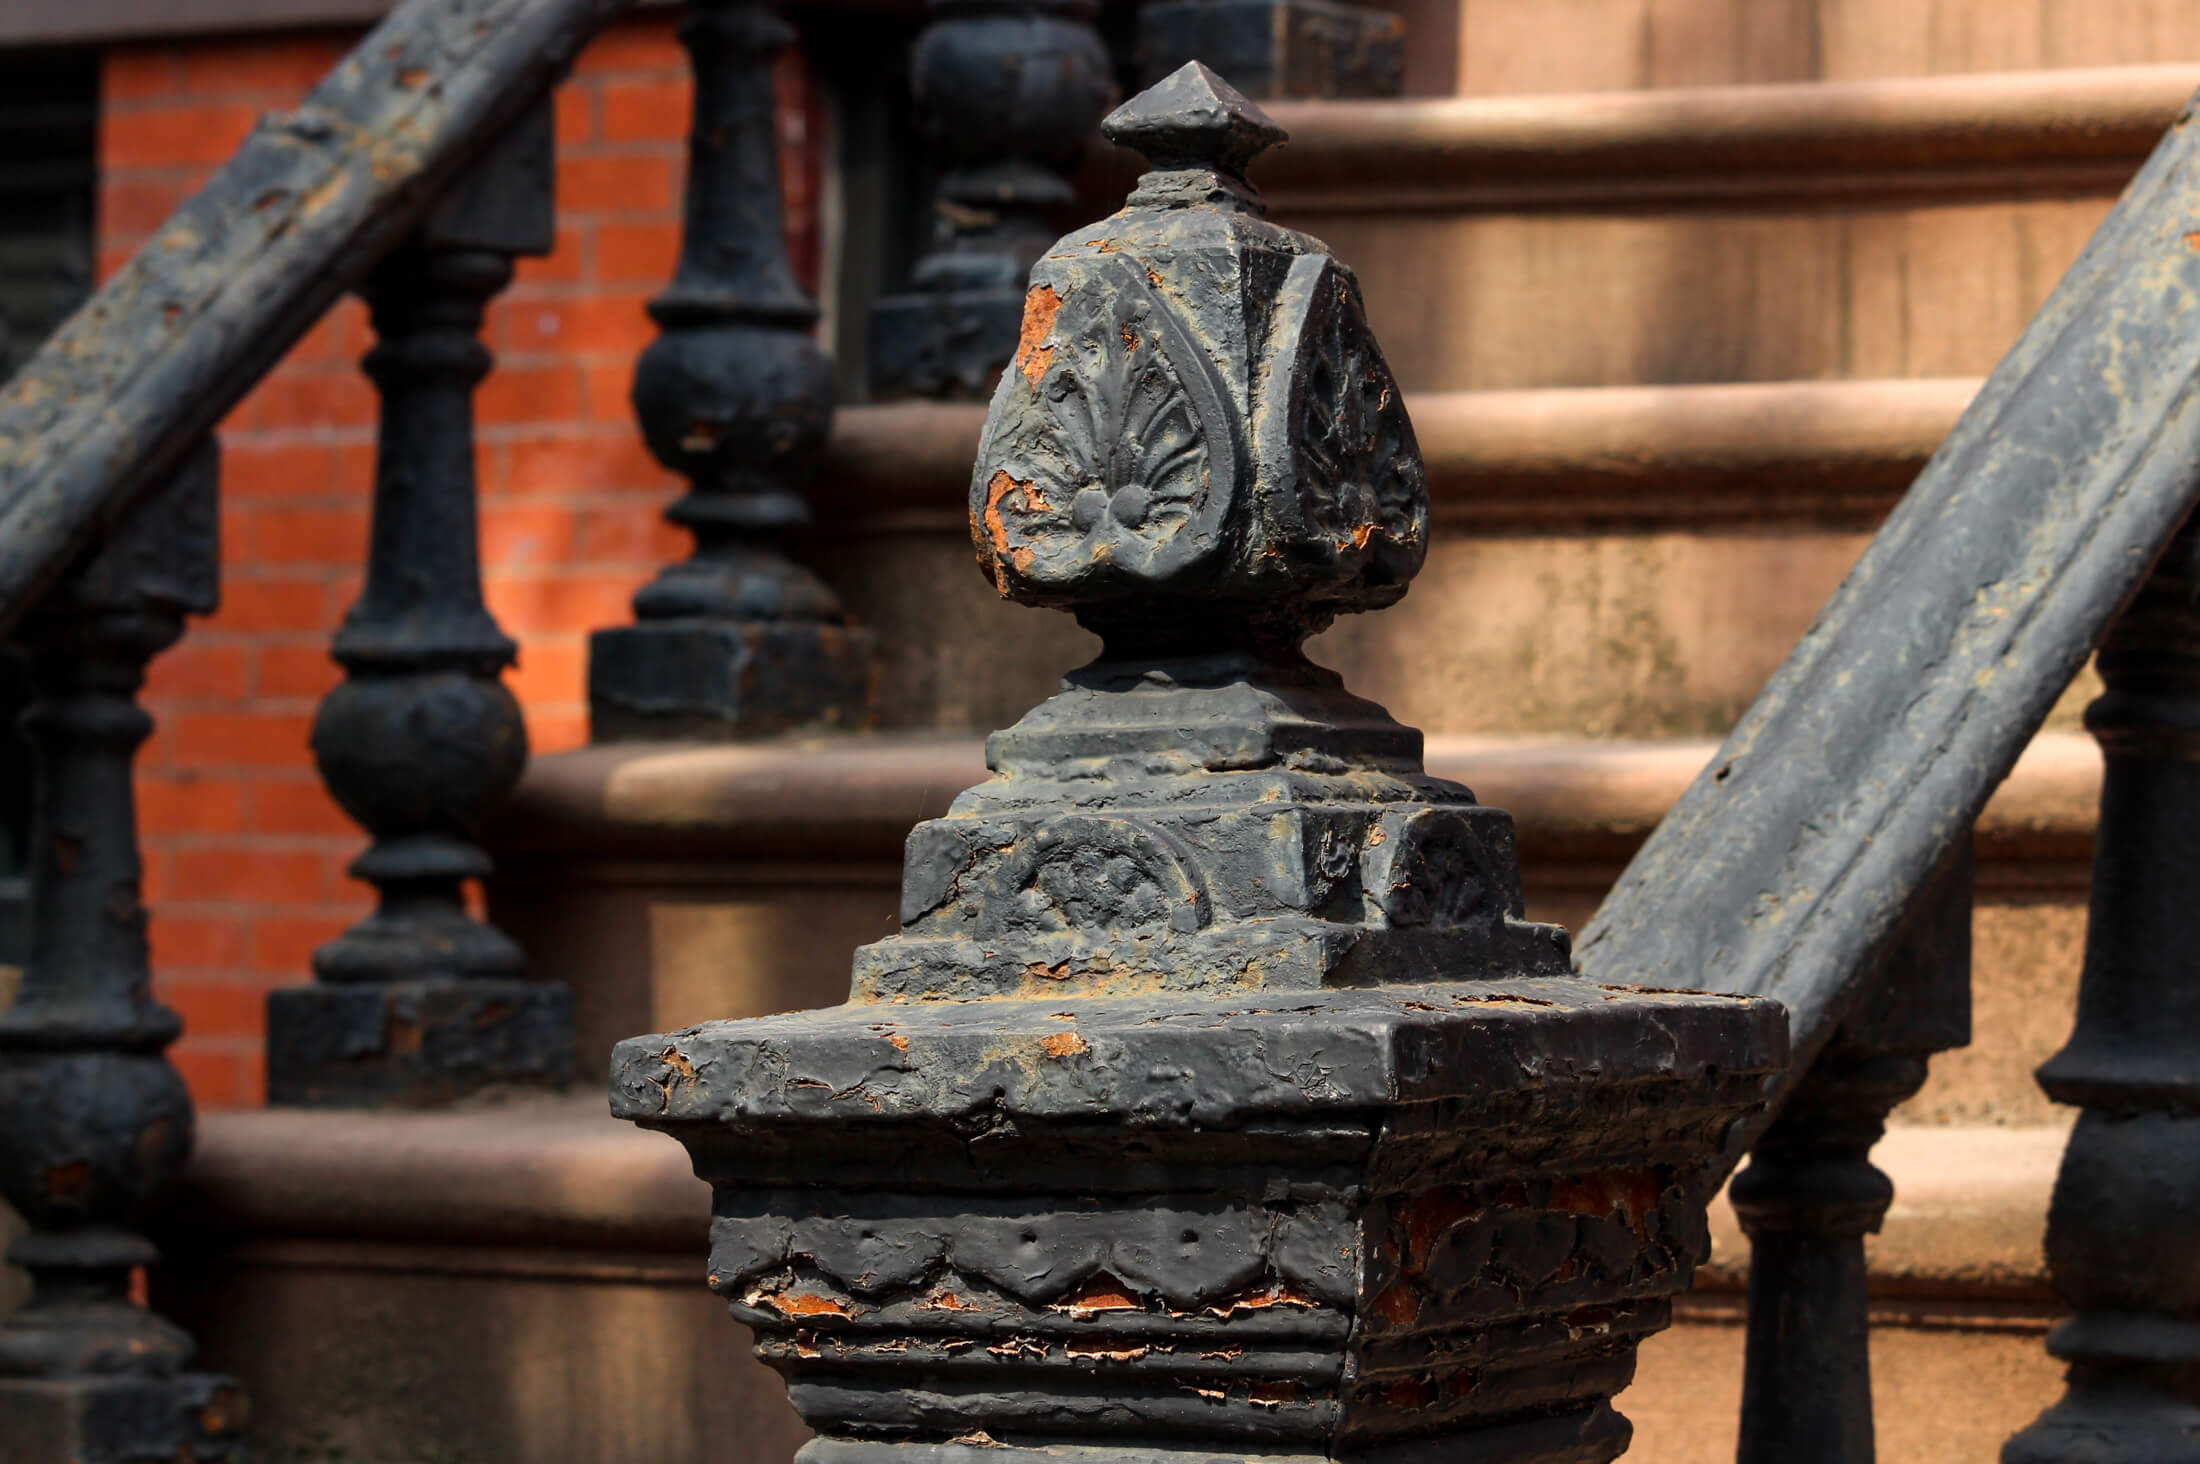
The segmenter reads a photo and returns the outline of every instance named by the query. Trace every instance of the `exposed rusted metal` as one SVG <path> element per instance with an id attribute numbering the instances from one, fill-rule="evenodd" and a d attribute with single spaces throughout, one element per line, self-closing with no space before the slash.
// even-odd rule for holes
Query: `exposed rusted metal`
<path id="1" fill-rule="evenodd" d="M 1278 132 L 1257 108 L 1195 64 L 1113 113 L 1108 132 L 1153 161 L 1124 212 L 1061 240 L 1033 268 L 1018 357 L 997 388 L 970 488 L 979 566 L 1009 598 L 1071 610 L 1106 642 L 1102 656 L 987 748 L 993 776 L 907 838 L 900 933 L 859 950 L 846 1006 L 627 1040 L 613 1059 L 614 1112 L 679 1137 L 715 1190 L 711 1276 L 819 1436 L 804 1464 L 1363 1457 L 1608 1460 L 1629 1432 L 1608 1404 L 1705 1247 L 1695 1173 L 1784 1056 L 1780 1015 L 1770 1004 L 1592 984 L 1567 974 L 1565 932 L 1523 919 L 1510 818 L 1423 771 L 1420 737 L 1304 659 L 1301 643 L 1338 615 L 1397 601 L 1425 553 L 1428 498 L 1411 426 L 1346 268 L 1313 239 L 1268 225 L 1242 169 Z"/>
<path id="2" fill-rule="evenodd" d="M 518 652 L 484 605 L 477 542 L 472 394 L 492 362 L 478 336 L 488 302 L 511 281 L 515 256 L 548 254 L 554 241 L 552 117 L 545 102 L 445 198 L 410 242 L 379 265 L 364 287 L 378 341 L 364 361 L 382 399 L 372 532 L 365 587 L 333 642 L 348 679 L 321 702 L 312 737 L 317 761 L 333 796 L 374 838 L 351 872 L 377 887 L 378 910 L 314 954 L 315 984 L 271 993 L 268 1010 L 269 1100 L 289 1104 L 425 1103 L 445 1100 L 490 1084 L 563 1082 L 572 1062 L 571 997 L 562 985 L 526 980 L 524 955 L 506 935 L 466 911 L 462 882 L 487 876 L 492 865 L 478 843 L 483 823 L 518 783 L 528 752 L 520 706 L 500 678 Z"/>
<path id="3" fill-rule="evenodd" d="M 1916 891 L 1970 829 L 1994 789 L 2185 515 L 2200 475 L 2200 250 L 2200 136 L 2187 109 L 1839 590 L 1702 774 L 1655 832 L 1583 935 L 1576 962 L 1598 980 L 1700 985 L 1779 998 L 1790 1011 L 1799 1060 L 1813 1058 L 1841 1023 Z M 1738 1127 L 1725 1162 L 1738 1160 L 1757 1128 Z M 1792 1068 L 1775 1093 L 1775 1110 L 1801 1072 Z"/>
<path id="4" fill-rule="evenodd" d="M 181 636 L 185 615 L 211 613 L 217 593 L 217 452 L 208 438 L 171 481 L 119 524 L 100 553 L 62 582 L 24 623 L 23 638 L 32 654 L 34 698 L 26 719 L 36 747 L 31 951 L 18 996 L 0 1017 L 0 1193 L 31 1225 L 6 1256 L 34 1278 L 32 1301 L 0 1323 L 0 1455 L 15 1464 L 231 1458 L 243 1420 L 241 1393 L 227 1380 L 190 1372 L 191 1337 L 130 1299 L 131 1272 L 159 1258 L 139 1230 L 191 1151 L 193 1114 L 188 1090 L 164 1055 L 181 1023 L 152 996 L 131 765 L 153 723 L 135 702 L 149 660 Z"/>
<path id="5" fill-rule="evenodd" d="M 589 680 L 592 735 L 598 742 L 651 737 L 751 738 L 809 725 L 853 729 L 869 721 L 876 670 L 876 636 L 850 623 L 831 589 L 787 555 L 788 540 L 813 524 L 803 489 L 819 468 L 833 410 L 832 365 L 811 337 L 819 310 L 792 275 L 781 220 L 773 61 L 795 39 L 793 30 L 768 4 L 699 0 L 680 30 L 696 76 L 683 247 L 674 281 L 649 307 L 663 333 L 640 357 L 632 396 L 645 439 L 656 458 L 691 482 L 666 516 L 696 536 L 693 556 L 664 570 L 634 597 L 637 625 L 600 631 L 591 638 Z"/>
<path id="6" fill-rule="evenodd" d="M 912 272 L 910 291 L 878 301 L 871 322 L 871 380 L 882 396 L 985 398 L 1017 343 L 1027 273 L 1065 221 L 1055 216 L 1076 202 L 1069 176 L 1115 92 L 1109 58 L 1094 23 L 1098 0 L 930 0 L 931 21 L 911 55 L 911 85 L 921 126 L 940 177 L 934 193 L 934 243 Z"/>
<path id="7" fill-rule="evenodd" d="M 2200 988 L 2193 980 L 2194 954 L 2200 947 L 2200 690 L 2200 525 L 2187 524 L 2107 637 L 2096 662 L 2106 690 L 2085 713 L 2105 759 L 2085 958 L 2072 1037 L 2037 1073 L 2050 1098 L 2082 1109 L 2058 1173 L 2048 1218 L 2046 1249 L 2055 1290 L 2073 1313 L 2048 1334 L 2048 1352 L 2069 1364 L 2065 1396 L 2005 1446 L 2002 1464 L 2151 1464 L 2200 1456 L 2200 1226 Z"/>
<path id="8" fill-rule="evenodd" d="M 158 482 L 343 292 L 417 225 L 449 180 L 546 92 L 580 47 L 626 0 L 409 0 L 371 33 L 293 111 L 264 117 L 245 143 L 60 330 L 0 392 L 0 627 L 6 624 L 148 485 Z"/>

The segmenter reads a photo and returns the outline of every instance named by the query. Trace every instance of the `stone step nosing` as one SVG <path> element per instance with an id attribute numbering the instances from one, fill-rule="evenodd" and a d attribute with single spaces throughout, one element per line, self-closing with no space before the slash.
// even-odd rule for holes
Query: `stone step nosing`
<path id="1" fill-rule="evenodd" d="M 1891 509 L 1975 395 L 1981 383 L 1969 378 L 1888 379 L 1427 392 L 1408 392 L 1407 403 L 1429 473 L 1432 509 L 1438 523 L 1512 532 L 1641 527 L 1806 524 L 1835 528 L 1872 528 Z M 966 533 L 969 478 L 985 411 L 970 404 L 903 403 L 843 408 L 837 416 L 825 463 L 811 494 L 822 521 L 851 536 Z"/>
<path id="2" fill-rule="evenodd" d="M 1587 93 L 1278 104 L 1270 110 L 1292 137 L 1255 167 L 1254 176 L 1277 213 L 1289 216 L 1367 212 L 1607 212 L 1709 206 L 1782 206 L 1840 201 L 2115 194 L 2178 116 L 2200 80 L 2200 65 L 2158 64 L 1827 82 L 1805 82 Z"/>
<path id="3" fill-rule="evenodd" d="M 490 840 L 503 871 L 542 861 L 690 858 L 741 863 L 812 860 L 898 864 L 907 831 L 920 820 L 943 816 L 956 793 L 987 778 L 983 738 L 932 733 L 879 733 L 735 744 L 614 744 L 536 758 Z M 1430 735 L 1426 742 L 1429 771 L 1465 784 L 1486 802 L 1513 814 L 1524 865 L 1538 882 L 1577 866 L 1616 871 L 1717 751 L 1715 739 L 1618 740 L 1556 737 Z M 2102 763 L 2090 736 L 2050 731 L 2035 738 L 1977 826 L 1983 882 L 2085 887 Z"/>

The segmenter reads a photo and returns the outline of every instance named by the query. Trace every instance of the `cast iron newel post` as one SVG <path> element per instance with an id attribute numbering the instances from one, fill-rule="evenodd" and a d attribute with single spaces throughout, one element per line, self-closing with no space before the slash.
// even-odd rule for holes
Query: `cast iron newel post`
<path id="1" fill-rule="evenodd" d="M 691 55 L 694 95 L 683 246 L 674 281 L 648 308 L 663 332 L 640 357 L 633 390 L 635 408 L 651 453 L 692 484 L 667 515 L 696 536 L 692 558 L 668 567 L 634 597 L 637 625 L 598 631 L 591 640 L 589 683 L 593 738 L 599 741 L 657 737 L 743 738 L 814 724 L 852 728 L 869 720 L 876 637 L 850 625 L 831 589 L 783 552 L 783 540 L 812 523 L 803 490 L 822 457 L 834 407 L 831 364 L 812 338 L 818 308 L 794 279 L 783 242 L 772 62 L 794 39 L 793 29 L 764 4 L 698 0 L 679 32 Z"/>
<path id="2" fill-rule="evenodd" d="M 131 765 L 153 723 L 135 702 L 149 661 L 181 636 L 185 615 L 210 613 L 216 602 L 217 455 L 209 439 L 169 484 L 137 508 L 102 548 L 31 613 L 21 633 L 31 657 L 33 698 L 24 722 L 37 750 L 32 841 L 32 946 L 18 998 L 0 1016 L 0 1193 L 32 1226 L 6 1256 L 33 1276 L 33 1300 L 0 1323 L 0 1457 L 23 1464 L 112 1464 L 229 1457 L 244 1417 L 242 1396 L 228 1380 L 184 1371 L 195 1349 L 187 1334 L 130 1300 L 131 1272 L 158 1259 L 136 1227 L 190 1154 L 194 1127 L 189 1094 L 163 1052 L 179 1033 L 178 1017 L 152 997 Z"/>
<path id="3" fill-rule="evenodd" d="M 493 361 L 478 336 L 487 302 L 511 280 L 514 255 L 548 252 L 552 242 L 551 137 L 545 106 L 461 181 L 413 240 L 381 262 L 364 287 L 378 341 L 363 362 L 382 398 L 367 582 L 333 642 L 348 679 L 322 701 L 313 732 L 314 753 L 331 794 L 373 837 L 351 872 L 377 887 L 378 910 L 314 954 L 315 983 L 269 995 L 268 1098 L 276 1104 L 431 1104 L 492 1084 L 555 1084 L 568 1076 L 572 1055 L 570 994 L 562 985 L 528 979 L 519 947 L 465 909 L 463 883 L 491 872 L 477 839 L 483 823 L 518 783 L 528 750 L 520 707 L 500 678 L 517 653 L 484 605 L 477 548 L 472 395 Z"/>
<path id="4" fill-rule="evenodd" d="M 2074 1313 L 2049 1332 L 2047 1350 L 2069 1364 L 2066 1395 L 2003 1448 L 2003 1464 L 2159 1464 L 2200 1459 L 2200 1159 L 2200 987 L 2194 957 L 2200 948 L 2200 617 L 2200 524 L 2189 520 L 2099 648 L 2097 666 L 2106 689 L 2085 714 L 2105 757 L 2086 950 L 2073 1037 L 2037 1074 L 2050 1098 L 2082 1109 L 2061 1163 L 2048 1218 L 2046 1253 L 2056 1290 Z"/>
<path id="5" fill-rule="evenodd" d="M 1108 54 L 1093 23 L 1098 0 L 930 0 L 933 19 L 911 53 L 911 78 L 916 110 L 940 176 L 935 188 L 934 245 L 914 268 L 911 291 L 877 302 L 871 328 L 872 386 L 882 396 L 984 398 L 1017 346 L 1026 274 L 1054 238 L 1049 218 L 1076 201 L 1069 179 L 1114 91 Z"/>
<path id="6" fill-rule="evenodd" d="M 1112 115 L 1108 133 L 1153 162 L 1123 213 L 1064 239 L 1033 268 L 1020 350 L 995 395 L 970 493 L 980 565 L 1007 597 L 1075 612 L 1106 650 L 988 749 L 993 776 L 908 837 L 900 933 L 859 951 L 846 1006 L 629 1039 L 613 1058 L 614 1111 L 680 1138 L 715 1191 L 711 1275 L 816 1433 L 802 1464 L 1141 1464 L 1341 1458 L 1605 1461 L 1629 1432 L 1607 1400 L 1630 1379 L 1636 1341 L 1663 1325 L 1707 1238 L 1696 1176 L 1786 1054 L 1783 1016 L 1759 1001 L 1598 986 L 1569 974 L 1565 932 L 1523 920 L 1510 818 L 1422 771 L 1421 739 L 1302 656 L 1302 641 L 1337 615 L 1397 601 L 1424 557 L 1426 483 L 1400 394 L 1367 328 L 1354 276 L 1315 240 L 1266 224 L 1243 165 L 1281 132 L 1211 72 L 1191 64 Z"/>
<path id="7" fill-rule="evenodd" d="M 1890 1112 L 1924 1084 L 1929 1056 L 1969 1041 L 1972 866 L 1967 846 L 1915 901 L 1911 920 L 1857 1008 L 1837 1032 L 1730 1187 L 1731 1200 L 1752 1243 L 1739 1464 L 1872 1464 L 1875 1454 L 1865 1237 L 1879 1229 L 1894 1195 L 1892 1181 L 1869 1161 Z"/>
<path id="8" fill-rule="evenodd" d="M 1396 13 L 1376 6 L 1327 0 L 1151 0 L 1138 11 L 1138 58 L 1143 76 L 1151 83 L 1195 56 L 1206 61 L 1248 95 L 1264 98 L 1382 98 L 1402 95 L 1404 75 L 1404 23 Z"/>

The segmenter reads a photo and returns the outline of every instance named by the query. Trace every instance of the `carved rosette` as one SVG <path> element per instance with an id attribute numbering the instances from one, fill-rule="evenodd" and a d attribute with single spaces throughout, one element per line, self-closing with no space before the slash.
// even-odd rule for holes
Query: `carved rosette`
<path id="1" fill-rule="evenodd" d="M 1566 932 L 1525 918 L 1511 818 L 1423 771 L 1420 738 L 1302 656 L 1300 642 L 1339 613 L 1396 601 L 1426 552 L 1427 490 L 1410 424 L 1348 271 L 1315 241 L 1265 223 L 1242 169 L 1275 125 L 1197 65 L 1117 111 L 1108 130 L 1155 162 L 1121 214 L 1061 241 L 1033 268 L 1021 344 L 995 395 L 971 487 L 977 558 L 1003 596 L 1075 612 L 1107 649 L 988 747 L 993 776 L 908 837 L 899 933 L 857 951 L 847 1006 L 631 1039 L 614 1056 L 613 1110 L 680 1138 L 715 1191 L 711 1277 L 817 1434 L 801 1464 L 1006 1464 L 1473 1458 L 1595 1464 L 1623 1448 L 1628 1428 L 1608 1405 L 1704 1249 L 1703 1201 L 1692 1180 L 1785 1054 L 1783 1016 L 1766 1002 L 1597 987 L 1569 974 Z"/>

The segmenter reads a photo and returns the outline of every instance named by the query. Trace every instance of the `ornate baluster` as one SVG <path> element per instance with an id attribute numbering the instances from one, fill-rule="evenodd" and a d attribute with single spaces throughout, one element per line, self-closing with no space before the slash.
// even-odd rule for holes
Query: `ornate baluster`
<path id="1" fill-rule="evenodd" d="M 2047 1349 L 2069 1364 L 2066 1395 L 2003 1448 L 2003 1464 L 2148 1464 L 2200 1458 L 2200 1178 L 2200 985 L 2193 968 L 2200 945 L 2200 830 L 2200 524 L 2188 521 L 2102 644 L 2096 664 L 2106 689 L 2085 714 L 2105 757 L 2086 950 L 2072 1038 L 2037 1074 L 2050 1098 L 2082 1108 L 2059 1171 L 2048 1218 L 2046 1252 L 2055 1288 L 2075 1313 L 2049 1332 Z"/>
<path id="2" fill-rule="evenodd" d="M 26 619 L 21 636 L 32 655 L 33 700 L 24 721 L 35 745 L 31 949 L 18 997 L 0 1017 L 0 1193 L 33 1227 L 7 1253 L 35 1282 L 32 1302 L 0 1323 L 0 1455 L 23 1464 L 228 1457 L 243 1419 L 242 1397 L 231 1382 L 185 1371 L 195 1348 L 185 1333 L 129 1299 L 132 1270 L 158 1258 L 137 1227 L 191 1151 L 194 1114 L 183 1082 L 163 1054 L 181 1024 L 151 993 L 131 765 L 153 722 L 135 703 L 149 660 L 180 637 L 186 615 L 210 613 L 216 601 L 217 456 L 209 439 L 169 484 L 135 510 L 97 554 Z"/>
<path id="3" fill-rule="evenodd" d="M 1203 59 L 1248 95 L 1264 98 L 1384 98 L 1402 95 L 1404 72 L 1404 23 L 1396 13 L 1373 6 L 1324 0 L 1156 0 L 1139 8 L 1138 49 L 1141 72 L 1150 84 L 1188 60 Z"/>
<path id="4" fill-rule="evenodd" d="M 941 175 L 935 189 L 935 244 L 914 268 L 911 292 L 878 301 L 871 322 L 872 383 L 879 395 L 984 397 L 1017 347 L 1027 272 L 1055 238 L 1050 217 L 1076 201 L 1069 178 L 1113 92 L 1109 59 L 1093 23 L 1098 0 L 930 0 L 933 20 L 919 38 L 911 58 L 912 85 L 920 123 Z"/>
<path id="5" fill-rule="evenodd" d="M 601 631 L 592 638 L 589 683 L 593 738 L 599 741 L 653 737 L 748 738 L 806 725 L 855 727 L 868 719 L 875 668 L 875 636 L 849 625 L 833 592 L 781 549 L 784 537 L 812 523 L 803 489 L 822 457 L 834 403 L 831 364 L 811 337 L 818 309 L 792 276 L 781 226 L 772 61 L 793 39 L 793 30 L 766 5 L 699 0 L 681 29 L 696 82 L 683 245 L 674 283 L 649 306 L 663 332 L 638 361 L 633 401 L 652 454 L 691 482 L 667 517 L 696 536 L 693 557 L 669 567 L 634 597 L 638 625 Z"/>
<path id="6" fill-rule="evenodd" d="M 1839 1030 L 1731 1186 L 1732 1202 L 1752 1242 L 1747 1346 L 1738 1461 L 1742 1464 L 1870 1464 L 1875 1457 L 1864 1236 L 1878 1231 L 1893 1196 L 1892 1181 L 1869 1160 L 1890 1111 L 1924 1084 L 1929 1055 L 1969 1042 L 1972 867 L 1968 849 L 1919 896 L 1910 923 L 1878 973 L 1862 1007 Z"/>
<path id="7" fill-rule="evenodd" d="M 806 1464 L 1148 1464 L 1278 1457 L 1603 1462 L 1629 1433 L 1607 1401 L 1631 1377 L 1635 1342 L 1663 1324 L 1706 1240 L 1696 1175 L 1784 1057 L 1784 1018 L 1766 1002 L 1600 987 L 1570 975 L 1564 932 L 1523 919 L 1510 818 L 1422 771 L 1421 739 L 1302 656 L 1303 641 L 1340 614 L 1394 603 L 1424 558 L 1426 480 L 1400 393 L 1367 326 L 1354 276 L 1315 241 L 1266 223 L 1243 166 L 1281 133 L 1256 107 L 1194 64 L 1113 114 L 1109 133 L 1154 162 L 1123 212 L 1061 241 L 1034 269 L 1019 353 L 994 398 L 970 495 L 979 562 L 1005 597 L 1074 612 L 1106 650 L 988 749 L 994 776 L 908 838 L 900 933 L 859 951 L 848 1005 L 628 1040 L 614 1058 L 614 1111 L 680 1138 L 715 1191 L 711 1275 L 817 1434 Z"/>
<path id="8" fill-rule="evenodd" d="M 379 340 L 363 362 L 382 398 L 370 551 L 365 587 L 333 643 L 348 678 L 322 702 L 313 733 L 314 751 L 331 794 L 373 837 L 351 872 L 377 887 L 378 910 L 314 954 L 315 985 L 274 992 L 269 999 L 269 1099 L 278 1104 L 434 1103 L 489 1084 L 562 1082 L 571 1063 L 570 995 L 562 986 L 525 979 L 523 954 L 506 935 L 467 913 L 462 884 L 491 870 L 476 835 L 522 774 L 528 747 L 519 706 L 499 678 L 517 654 L 483 604 L 476 537 L 472 394 L 492 362 L 478 335 L 487 302 L 510 281 L 513 257 L 551 248 L 551 141 L 547 110 L 538 110 L 451 193 L 418 235 L 377 267 L 364 289 Z"/>

